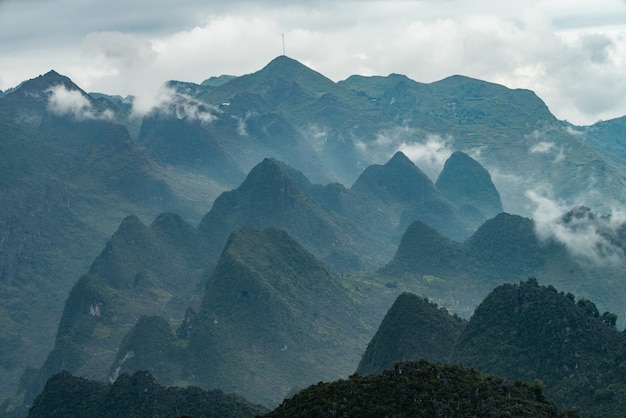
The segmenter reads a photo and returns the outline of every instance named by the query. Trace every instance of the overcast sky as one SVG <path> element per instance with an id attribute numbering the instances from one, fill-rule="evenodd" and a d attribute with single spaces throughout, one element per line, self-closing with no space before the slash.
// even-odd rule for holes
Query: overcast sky
<path id="1" fill-rule="evenodd" d="M 404 74 L 417 81 L 432 82 L 454 74 L 461 74 L 518 88 L 532 89 L 542 98 L 557 117 L 581 125 L 626 115 L 626 0 L 560 0 L 507 2 L 498 0 L 345 1 L 316 0 L 304 1 L 264 0 L 257 1 L 154 0 L 0 0 L 0 89 L 4 90 L 53 69 L 69 77 L 85 90 L 112 94 L 146 96 L 160 87 L 164 81 L 174 79 L 199 83 L 208 77 L 224 74 L 240 75 L 257 71 L 282 52 L 284 33 L 286 54 L 338 82 L 352 74 L 373 75 Z"/>

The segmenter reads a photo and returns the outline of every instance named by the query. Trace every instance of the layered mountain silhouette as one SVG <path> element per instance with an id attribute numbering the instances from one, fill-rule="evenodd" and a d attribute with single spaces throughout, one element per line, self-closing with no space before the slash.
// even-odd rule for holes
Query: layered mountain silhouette
<path id="1" fill-rule="evenodd" d="M 472 236 L 462 243 L 455 242 L 443 236 L 433 228 L 418 220 L 407 228 L 393 260 L 378 271 L 383 278 L 396 279 L 404 285 L 409 284 L 430 298 L 449 307 L 461 315 L 469 316 L 473 307 L 469 311 L 465 308 L 479 303 L 493 287 L 503 282 L 515 282 L 530 277 L 543 277 L 548 283 L 583 297 L 597 300 L 605 309 L 617 312 L 622 318 L 623 310 L 619 301 L 625 291 L 618 278 L 624 262 L 623 251 L 623 239 L 603 221 L 596 225 L 592 220 L 577 218 L 575 209 L 561 218 L 558 228 L 574 233 L 571 228 L 590 231 L 603 237 L 595 247 L 599 254 L 582 254 L 570 243 L 552 237 L 540 239 L 536 232 L 538 225 L 530 219 L 511 214 L 503 213 L 485 222 Z"/>
<path id="2" fill-rule="evenodd" d="M 371 266 L 378 249 L 375 244 L 376 237 L 369 237 L 361 226 L 320 204 L 298 187 L 296 183 L 282 171 L 281 167 L 275 160 L 265 159 L 251 171 L 244 182 L 235 190 L 222 194 L 215 202 L 212 208 L 202 220 L 198 229 L 212 235 L 216 251 L 219 251 L 232 231 L 246 225 L 262 227 L 278 227 L 286 230 L 322 259 L 338 269 L 359 270 L 366 266 Z M 364 244 L 371 239 L 375 243 L 368 249 Z"/>
<path id="3" fill-rule="evenodd" d="M 435 187 L 430 179 L 403 153 L 398 152 L 384 165 L 375 165 L 368 167 L 352 186 L 351 190 L 368 196 L 376 200 L 379 207 L 390 206 L 395 210 L 395 218 L 399 220 L 396 231 L 401 234 L 412 221 L 419 219 L 439 230 L 444 234 L 462 242 L 470 234 L 469 227 L 457 214 L 455 210 L 443 195 Z"/>
<path id="4" fill-rule="evenodd" d="M 127 360 L 128 371 L 147 369 L 168 385 L 189 378 L 184 372 L 187 366 L 175 366 L 168 370 L 168 358 L 159 359 L 161 366 L 149 366 L 151 360 L 142 361 L 139 355 L 125 360 L 127 353 L 138 351 L 124 347 L 136 340 L 123 341 L 124 335 L 140 317 L 167 313 L 169 325 L 178 326 L 183 319 L 185 310 L 201 296 L 197 291 L 205 285 L 233 231 L 247 226 L 281 228 L 299 241 L 308 250 L 337 272 L 358 271 L 381 265 L 390 256 L 394 245 L 392 225 L 400 221 L 403 211 L 421 208 L 413 179 L 418 178 L 437 199 L 445 200 L 412 162 L 402 154 L 396 154 L 379 176 L 371 176 L 367 170 L 353 189 L 346 189 L 339 185 L 314 185 L 300 172 L 274 159 L 266 159 L 257 165 L 237 189 L 221 194 L 196 229 L 178 216 L 170 213 L 160 214 L 148 228 L 138 217 L 131 216 L 125 219 L 102 252 L 94 261 L 87 274 L 76 283 L 67 300 L 57 333 L 55 345 L 41 369 L 31 377 L 23 380 L 20 390 L 28 398 L 33 398 L 43 386 L 47 377 L 66 368 L 73 373 L 106 378 L 125 370 L 121 363 Z M 152 330 L 141 321 L 134 335 L 152 335 Z M 378 186 L 369 188 L 359 187 L 369 177 L 378 179 Z M 384 184 L 393 184 L 395 177 L 397 185 L 390 195 L 384 195 Z M 377 234 L 385 224 L 391 227 L 381 238 Z M 175 357 L 181 354 L 174 350 L 163 350 Z M 285 327 L 290 336 L 295 330 L 291 327 Z M 403 198 L 403 188 L 412 198 Z M 158 373 L 159 368 L 167 369 L 169 373 Z M 366 220 L 379 219 L 374 225 Z M 191 297 L 192 303 L 182 302 Z M 436 212 L 429 217 L 436 220 Z M 356 336 L 362 338 L 366 330 Z"/>
<path id="5" fill-rule="evenodd" d="M 152 164 L 134 144 L 125 127 L 116 123 L 115 105 L 111 102 L 93 99 L 67 78 L 52 71 L 46 74 L 23 83 L 0 99 L 0 229 L 2 237 L 0 247 L 0 310 L 2 318 L 0 337 L 0 396 L 4 398 L 13 390 L 24 365 L 39 365 L 53 344 L 55 330 L 60 319 L 63 301 L 78 277 L 84 272 L 123 218 L 131 213 L 151 218 L 168 209 L 188 213 L 185 204 L 159 175 Z"/>
<path id="6" fill-rule="evenodd" d="M 132 216 L 125 219 L 99 256 L 94 261 L 88 273 L 82 276 L 74 286 L 69 294 L 57 332 L 55 343 L 41 369 L 22 380 L 19 390 L 28 403 L 38 394 L 49 376 L 64 369 L 80 375 L 96 377 L 102 380 L 109 378 L 109 371 L 125 335 L 143 315 L 160 314 L 179 322 L 183 319 L 187 306 L 200 296 L 194 296 L 206 266 L 203 255 L 206 251 L 206 240 L 196 230 L 176 215 L 166 213 L 156 218 L 150 226 L 146 226 L 137 218 Z"/>
<path id="7" fill-rule="evenodd" d="M 186 307 L 197 305 L 231 233 L 247 225 L 283 229 L 330 269 L 341 274 L 353 298 L 359 301 L 369 334 L 398 293 L 414 290 L 466 317 L 494 285 L 531 276 L 546 277 L 558 287 L 595 300 L 601 308 L 626 316 L 621 303 L 626 287 L 621 279 L 624 233 L 613 219 L 576 212 L 549 225 L 509 219 L 500 209 L 528 217 L 531 211 L 527 190 L 552 190 L 551 198 L 567 202 L 582 195 L 590 197 L 585 203 L 601 214 L 623 203 L 626 169 L 619 146 L 621 118 L 581 128 L 556 119 L 536 94 L 458 75 L 427 85 L 394 73 L 386 77 L 353 77 L 337 83 L 294 60 L 282 55 L 257 72 L 239 77 L 214 77 L 201 84 L 168 81 L 168 97 L 143 117 L 134 111 L 132 98 L 85 92 L 68 78 L 52 71 L 0 94 L 0 400 L 12 394 L 24 365 L 40 366 L 52 348 L 43 372 L 29 367 L 23 375 L 20 394 L 35 380 L 40 389 L 47 377 L 65 364 L 72 364 L 72 372 L 105 379 L 115 370 L 122 339 L 137 323 L 151 335 L 167 334 L 161 320 L 136 322 L 159 314 L 175 335 L 186 335 L 180 325 L 196 317 Z M 438 162 L 451 155 L 435 183 L 438 166 L 423 171 L 405 157 L 435 144 Z M 418 233 L 385 269 L 369 274 L 390 260 L 406 229 Z M 564 242 L 563 230 L 578 236 L 590 231 L 601 231 L 586 240 Z M 114 246 L 102 249 L 119 226 Z M 580 249 L 593 238 L 599 244 Z M 153 219 L 165 224 L 146 226 Z M 399 149 L 410 150 L 414 153 L 396 154 Z M 180 214 L 159 217 L 164 211 Z M 186 369 L 174 369 L 182 377 Z"/>
<path id="8" fill-rule="evenodd" d="M 294 388 L 302 388 L 320 378 L 335 379 L 347 373 L 357 360 L 366 332 L 357 313 L 356 303 L 349 297 L 348 291 L 327 268 L 282 230 L 245 227 L 231 234 L 213 273 L 207 283 L 199 310 L 189 309 L 174 335 L 167 320 L 159 316 L 143 316 L 121 341 L 115 360 L 111 359 L 110 379 L 114 380 L 122 373 L 145 369 L 166 384 L 186 382 L 204 387 L 221 388 L 229 392 L 245 393 L 247 398 L 268 405 L 275 405 Z"/>

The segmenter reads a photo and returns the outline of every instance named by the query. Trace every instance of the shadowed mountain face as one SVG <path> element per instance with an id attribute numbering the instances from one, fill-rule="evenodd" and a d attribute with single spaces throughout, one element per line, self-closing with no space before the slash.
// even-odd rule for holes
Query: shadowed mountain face
<path id="1" fill-rule="evenodd" d="M 220 268 L 218 258 L 233 231 L 249 226 L 282 228 L 302 242 L 305 248 L 338 272 L 360 270 L 381 264 L 394 247 L 389 230 L 383 238 L 376 235 L 382 226 L 398 222 L 399 208 L 414 208 L 415 198 L 402 199 L 402 189 L 414 190 L 411 176 L 423 180 L 423 175 L 404 155 L 398 154 L 388 165 L 381 181 L 405 183 L 388 198 L 380 194 L 384 187 L 354 192 L 339 185 L 315 186 L 300 172 L 273 159 L 266 159 L 256 166 L 238 188 L 221 195 L 196 229 L 174 214 L 160 214 L 148 228 L 136 217 L 127 217 L 85 275 L 74 286 L 67 301 L 57 334 L 55 345 L 42 368 L 33 379 L 26 379 L 20 389 L 33 398 L 51 374 L 64 369 L 84 375 L 110 377 L 122 370 L 148 369 L 166 383 L 172 384 L 178 381 L 194 381 L 185 365 L 162 358 L 158 361 L 151 354 L 144 360 L 138 355 L 128 358 L 128 353 L 141 351 L 131 348 L 141 342 L 136 337 L 124 342 L 123 337 L 140 317 L 168 313 L 167 322 L 175 327 L 193 317 L 190 312 L 183 321 L 184 312 L 199 297 L 196 290 L 205 285 L 212 271 Z M 162 336 L 168 334 L 156 322 L 140 323 L 132 335 Z M 298 346 L 292 335 L 305 327 L 300 324 L 285 327 L 290 347 Z M 255 243 L 244 250 L 254 253 L 264 246 L 263 239 L 252 235 L 245 237 Z M 186 355 L 176 347 L 163 350 L 175 358 Z M 307 378 L 323 373 L 323 369 L 307 366 L 311 373 Z M 425 183 L 433 195 L 440 196 L 426 178 Z M 280 296 L 293 303 L 298 294 Z M 343 310 L 345 304 L 337 301 L 331 305 Z M 276 393 L 262 395 L 277 402 Z M 241 269 L 241 263 L 229 265 L 235 270 Z M 165 337 L 164 346 L 176 345 Z M 353 369 L 350 356 L 345 369 Z M 380 221 L 375 224 L 366 221 L 375 217 Z M 365 332 L 357 332 L 354 338 L 362 338 Z M 249 290 L 241 289 L 242 295 L 250 295 Z M 281 384 L 298 385 L 300 380 Z M 239 257 L 243 257 L 243 250 L 238 250 Z M 213 382 L 207 377 L 202 383 Z M 282 386 L 283 394 L 290 389 Z M 192 334 L 180 331 L 189 338 Z"/>
<path id="2" fill-rule="evenodd" d="M 532 279 L 515 285 L 510 284 L 499 286 L 482 302 L 461 334 L 453 360 L 505 378 L 527 380 L 540 379 L 545 387 L 546 394 L 558 404 L 570 408 L 584 416 L 619 416 L 625 408 L 624 390 L 626 385 L 623 371 L 626 337 L 614 327 L 615 316 L 608 313 L 600 315 L 594 303 L 585 299 L 575 300 L 573 295 L 560 293 L 552 286 L 538 286 L 536 279 Z"/>
<path id="3" fill-rule="evenodd" d="M 245 227 L 231 235 L 207 284 L 199 311 L 189 309 L 175 336 L 164 319 L 157 317 L 143 317 L 123 339 L 111 371 L 111 376 L 146 368 L 161 381 L 171 384 L 183 382 L 245 394 L 246 398 L 268 405 L 275 405 L 293 389 L 303 387 L 319 379 L 335 379 L 351 371 L 356 363 L 367 334 L 357 314 L 357 309 L 346 288 L 315 258 L 282 230 Z"/>
<path id="4" fill-rule="evenodd" d="M 54 342 L 54 332 L 60 320 L 63 302 L 76 279 L 88 269 L 88 263 L 93 260 L 124 217 L 131 213 L 150 218 L 165 210 L 180 210 L 183 203 L 156 172 L 153 165 L 134 144 L 126 129 L 115 122 L 117 113 L 114 105 L 110 102 L 93 99 L 68 79 L 53 71 L 28 81 L 0 99 L 0 232 L 0 398 L 4 398 L 14 391 L 23 365 L 40 365 Z"/>
<path id="5" fill-rule="evenodd" d="M 291 390 L 305 386 L 319 379 L 335 379 L 347 372 L 346 368 L 356 360 L 364 331 L 357 316 L 354 303 L 336 277 L 328 272 L 325 267 L 284 232 L 272 229 L 244 228 L 232 234 L 207 285 L 197 323 L 192 326 L 188 352 L 199 382 L 231 391 L 248 394 L 249 399 L 268 405 L 275 404 Z"/>
<path id="6" fill-rule="evenodd" d="M 217 252 L 224 244 L 229 234 L 234 230 L 245 225 L 261 227 L 277 227 L 286 230 L 320 258 L 339 271 L 358 270 L 369 267 L 380 259 L 377 253 L 383 245 L 376 246 L 377 237 L 369 236 L 361 226 L 320 204 L 306 193 L 283 172 L 279 164 L 274 160 L 266 159 L 252 170 L 244 182 L 235 190 L 222 194 L 215 202 L 212 209 L 203 219 L 199 227 L 201 231 L 211 235 Z"/>
<path id="7" fill-rule="evenodd" d="M 99 256 L 95 259 L 88 273 L 81 277 L 70 292 L 58 328 L 54 347 L 39 371 L 23 381 L 20 390 L 27 402 L 37 395 L 50 375 L 62 370 L 106 380 L 124 336 L 142 316 L 158 313 L 175 322 L 182 321 L 186 308 L 199 297 L 194 295 L 206 267 L 204 255 L 206 251 L 206 240 L 199 232 L 174 214 L 162 214 L 148 227 L 137 218 L 132 216 L 125 219 Z"/>
<path id="8" fill-rule="evenodd" d="M 394 222 L 388 227 L 388 231 L 394 228 L 396 234 L 401 234 L 412 221 L 420 220 L 432 226 L 445 235 L 462 242 L 471 232 L 469 223 L 465 222 L 444 196 L 435 187 L 430 179 L 405 155 L 401 152 L 397 152 L 385 165 L 373 165 L 367 168 L 350 189 L 352 191 L 366 197 L 381 211 L 387 211 Z"/>
<path id="9" fill-rule="evenodd" d="M 495 216 L 503 211 L 502 205 L 499 194 L 491 180 L 489 173 L 476 161 L 463 152 L 457 151 L 450 156 L 446 162 L 442 171 L 437 179 L 435 186 L 456 208 L 469 218 L 480 224 L 486 220 Z"/>
<path id="10" fill-rule="evenodd" d="M 225 394 L 218 390 L 204 391 L 196 387 L 179 388 L 162 386 L 146 371 L 139 371 L 131 375 L 122 375 L 112 384 L 108 385 L 104 383 L 73 376 L 67 372 L 57 373 L 49 379 L 42 393 L 38 396 L 28 414 L 32 418 L 42 418 L 66 416 L 81 417 L 146 416 L 177 416 L 249 418 L 267 412 L 266 408 L 251 404 L 241 397 Z"/>
<path id="11" fill-rule="evenodd" d="M 406 229 L 393 260 L 378 271 L 385 280 L 396 282 L 399 288 L 414 292 L 418 292 L 466 317 L 470 316 L 473 310 L 484 298 L 492 288 L 503 282 L 515 282 L 531 277 L 540 277 L 565 291 L 596 300 L 604 309 L 617 312 L 621 319 L 624 314 L 622 301 L 626 293 L 621 279 L 624 266 L 624 242 L 619 232 L 609 227 L 606 220 L 591 218 L 587 210 L 579 209 L 564 215 L 556 226 L 564 234 L 574 234 L 575 229 L 593 231 L 588 240 L 596 236 L 597 245 L 589 247 L 591 252 L 595 247 L 602 255 L 580 254 L 571 242 L 560 241 L 555 237 L 540 239 L 537 235 L 537 228 L 544 227 L 524 217 L 503 213 L 487 221 L 469 238 L 461 244 L 444 237 L 434 229 L 418 220 Z"/>
<path id="12" fill-rule="evenodd" d="M 358 368 L 358 373 L 368 374 L 392 369 L 394 363 L 425 358 L 430 361 L 460 363 L 506 379 L 517 379 L 527 382 L 541 382 L 547 396 L 562 408 L 575 411 L 583 416 L 604 417 L 619 416 L 624 409 L 626 380 L 624 376 L 626 336 L 615 328 L 617 316 L 609 311 L 601 314 L 595 304 L 587 299 L 576 299 L 572 293 L 559 292 L 552 286 L 539 286 L 537 280 L 532 278 L 517 284 L 503 284 L 494 289 L 476 309 L 468 323 L 452 317 L 445 311 L 417 296 L 406 293 L 399 296 L 383 320 L 376 334 L 370 342 Z"/>
<path id="13" fill-rule="evenodd" d="M 452 355 L 457 340 L 466 322 L 460 318 L 450 315 L 445 308 L 441 308 L 425 299 L 410 293 L 402 293 L 390 308 L 364 353 L 357 369 L 358 374 L 377 374 L 385 370 L 392 370 L 395 363 L 407 360 L 425 359 L 432 362 L 447 362 Z"/>

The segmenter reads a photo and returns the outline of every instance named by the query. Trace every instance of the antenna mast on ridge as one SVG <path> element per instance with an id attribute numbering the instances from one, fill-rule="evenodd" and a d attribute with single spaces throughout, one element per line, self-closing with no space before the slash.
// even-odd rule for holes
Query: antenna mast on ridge
<path id="1" fill-rule="evenodd" d="M 285 50 L 285 41 L 284 32 L 282 35 L 283 52 L 283 56 L 285 56 L 286 55 Z"/>

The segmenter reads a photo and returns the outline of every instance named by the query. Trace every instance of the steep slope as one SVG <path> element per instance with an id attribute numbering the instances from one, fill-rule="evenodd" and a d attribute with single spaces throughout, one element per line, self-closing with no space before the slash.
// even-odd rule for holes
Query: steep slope
<path id="1" fill-rule="evenodd" d="M 453 153 L 446 161 L 443 169 L 436 181 L 435 186 L 451 203 L 467 217 L 480 224 L 486 220 L 495 216 L 503 211 L 502 204 L 499 194 L 491 179 L 490 173 L 475 160 L 463 152 L 458 151 Z"/>
<path id="2" fill-rule="evenodd" d="M 141 416 L 188 416 L 212 418 L 225 417 L 252 417 L 267 411 L 264 407 L 251 404 L 241 397 L 225 394 L 218 390 L 204 391 L 196 387 L 179 388 L 162 386 L 147 372 L 139 371 L 131 375 L 122 375 L 111 385 L 74 376 L 67 372 L 57 373 L 49 379 L 43 391 L 35 400 L 27 417 L 38 418 L 67 416 L 91 418 L 100 417 Z"/>
<path id="3" fill-rule="evenodd" d="M 507 284 L 498 287 L 482 302 L 461 334 L 454 357 L 454 361 L 462 362 L 487 373 L 492 373 L 509 379 L 542 380 L 546 393 L 560 406 L 579 412 L 583 416 L 620 416 L 626 406 L 624 368 L 624 350 L 626 346 L 626 336 L 615 329 L 613 316 L 608 313 L 601 316 L 593 303 L 582 298 L 576 302 L 573 295 L 560 293 L 553 286 L 541 287 L 534 278 L 519 284 Z"/>
<path id="4" fill-rule="evenodd" d="M 268 405 L 277 404 L 292 388 L 300 388 L 320 379 L 335 379 L 352 371 L 358 362 L 358 347 L 362 344 L 365 333 L 346 290 L 326 268 L 288 235 L 280 230 L 245 227 L 232 234 L 208 283 L 197 321 L 190 326 L 189 344 L 186 354 L 198 384 L 209 387 L 217 387 L 242 394 L 248 399 Z"/>
<path id="5" fill-rule="evenodd" d="M 48 377 L 62 370 L 67 370 L 73 373 L 105 380 L 124 336 L 142 315 L 152 315 L 157 312 L 175 323 L 182 321 L 186 308 L 198 298 L 194 294 L 206 267 L 203 255 L 206 251 L 206 244 L 199 232 L 174 214 L 162 214 L 148 227 L 135 217 L 126 218 L 100 255 L 95 259 L 88 274 L 81 277 L 72 289 L 65 303 L 54 346 L 40 370 L 28 379 L 22 381 L 18 393 L 27 404 L 38 394 Z"/>
<path id="6" fill-rule="evenodd" d="M 445 309 L 425 299 L 410 293 L 402 293 L 395 301 L 385 316 L 376 333 L 368 345 L 357 368 L 357 373 L 363 375 L 380 373 L 384 370 L 389 370 L 393 369 L 394 364 L 401 361 L 425 359 L 431 362 L 447 362 L 451 357 L 457 340 L 466 322 L 455 316 L 450 315 Z"/>
<path id="7" fill-rule="evenodd" d="M 222 147 L 245 171 L 249 171 L 257 162 L 266 157 L 276 158 L 300 169 L 310 178 L 317 182 L 324 183 L 336 178 L 329 166 L 322 161 L 314 145 L 306 135 L 306 130 L 299 121 L 311 113 L 305 105 L 316 102 L 323 94 L 351 94 L 336 86 L 334 82 L 296 61 L 284 56 L 280 56 L 271 61 L 266 67 L 254 73 L 231 79 L 215 87 L 196 95 L 198 100 L 220 110 L 216 121 L 204 125 L 204 129 L 220 141 Z"/>
<path id="8" fill-rule="evenodd" d="M 155 376 L 162 376 L 166 377 L 165 383 L 178 381 L 180 373 L 176 368 L 179 359 L 178 355 L 181 350 L 177 350 L 176 337 L 172 331 L 168 322 L 162 316 L 151 315 L 149 316 L 142 316 L 124 337 L 120 345 L 114 362 L 109 374 L 109 381 L 115 382 L 118 378 L 122 369 L 131 371 L 144 370 Z"/>
<path id="9" fill-rule="evenodd" d="M 331 415 L 360 417 L 369 416 L 403 416 L 422 417 L 445 416 L 449 417 L 492 416 L 573 417 L 577 415 L 559 409 L 551 402 L 545 399 L 540 386 L 502 380 L 496 377 L 481 374 L 472 369 L 451 365 L 431 364 L 425 361 L 398 364 L 393 371 L 386 371 L 379 375 L 362 376 L 354 375 L 348 379 L 330 383 L 319 383 L 300 392 L 270 413 L 265 417 L 291 417 Z"/>

